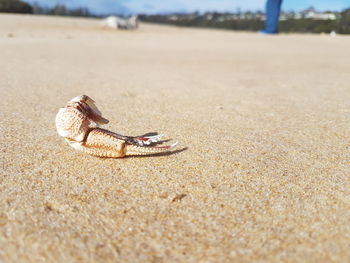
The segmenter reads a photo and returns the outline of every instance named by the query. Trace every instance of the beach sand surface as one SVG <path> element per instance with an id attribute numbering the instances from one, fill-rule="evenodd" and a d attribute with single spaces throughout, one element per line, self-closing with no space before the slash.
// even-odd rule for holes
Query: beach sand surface
<path id="1" fill-rule="evenodd" d="M 0 262 L 283 262 L 348 262 L 350 258 L 350 138 L 349 134 L 350 112 L 350 36 L 282 34 L 277 36 L 219 30 L 191 29 L 145 24 L 135 31 L 118 31 L 101 29 L 99 20 L 38 16 L 0 15 L 0 161 Z M 102 159 L 82 154 L 70 147 L 57 134 L 54 121 L 57 111 L 71 98 L 85 93 L 95 100 L 104 117 L 111 121 L 105 128 L 126 135 L 138 135 L 149 132 L 159 132 L 179 143 L 178 149 L 185 149 L 172 155 L 138 158 Z"/>

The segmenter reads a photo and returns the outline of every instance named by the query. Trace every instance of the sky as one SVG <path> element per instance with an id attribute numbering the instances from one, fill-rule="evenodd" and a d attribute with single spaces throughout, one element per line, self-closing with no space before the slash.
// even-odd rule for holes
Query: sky
<path id="1" fill-rule="evenodd" d="M 265 0 L 190 0 L 24 0 L 31 3 L 35 2 L 46 7 L 50 7 L 58 3 L 63 4 L 70 8 L 83 7 L 87 7 L 91 11 L 98 14 L 120 13 L 124 14 L 141 13 L 149 13 L 147 14 L 158 13 L 185 12 L 192 12 L 197 11 L 201 12 L 210 11 L 217 11 L 221 12 L 228 11 L 234 12 L 239 8 L 243 11 L 249 10 L 253 11 L 264 10 Z M 301 10 L 312 6 L 321 11 L 330 10 L 339 11 L 350 7 L 350 0 L 283 0 L 282 9 L 286 11 L 291 10 Z"/>

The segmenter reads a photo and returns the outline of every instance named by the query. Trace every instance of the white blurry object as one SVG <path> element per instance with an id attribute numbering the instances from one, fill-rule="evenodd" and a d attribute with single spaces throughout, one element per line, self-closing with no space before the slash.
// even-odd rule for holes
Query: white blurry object
<path id="1" fill-rule="evenodd" d="M 337 34 L 333 29 L 330 33 L 331 38 L 332 37 L 335 37 Z"/>
<path id="2" fill-rule="evenodd" d="M 138 17 L 135 15 L 125 19 L 117 16 L 110 16 L 106 18 L 102 21 L 102 26 L 104 27 L 116 29 L 125 29 L 129 30 L 138 28 Z"/>

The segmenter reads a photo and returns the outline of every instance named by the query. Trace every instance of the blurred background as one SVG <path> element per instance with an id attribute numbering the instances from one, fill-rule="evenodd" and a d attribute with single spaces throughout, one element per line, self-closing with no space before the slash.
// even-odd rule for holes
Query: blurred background
<path id="1" fill-rule="evenodd" d="M 0 0 L 0 12 L 38 14 L 63 16 L 104 17 L 112 15 L 117 15 L 124 18 L 137 14 L 140 21 L 190 27 L 196 27 L 219 28 L 231 30 L 258 31 L 264 27 L 265 15 L 265 0 L 252 0 L 248 1 L 230 0 L 224 0 L 218 1 L 208 0 L 127 0 L 9 0 Z M 287 0 L 282 2 L 282 9 L 279 18 L 279 32 L 326 33 L 350 34 L 350 0 L 310 0 L 306 1 L 298 0 Z"/>

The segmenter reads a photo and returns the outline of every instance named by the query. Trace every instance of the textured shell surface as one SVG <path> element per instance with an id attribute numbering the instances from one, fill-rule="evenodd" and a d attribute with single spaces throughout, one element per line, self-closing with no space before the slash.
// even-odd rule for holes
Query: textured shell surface
<path id="1" fill-rule="evenodd" d="M 82 141 L 89 130 L 90 120 L 83 114 L 78 110 L 74 108 L 61 108 L 58 112 L 56 116 L 56 128 L 59 135 L 66 138 L 72 139 L 76 141 Z"/>

